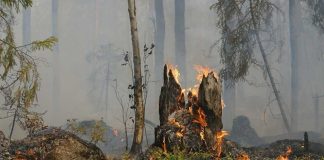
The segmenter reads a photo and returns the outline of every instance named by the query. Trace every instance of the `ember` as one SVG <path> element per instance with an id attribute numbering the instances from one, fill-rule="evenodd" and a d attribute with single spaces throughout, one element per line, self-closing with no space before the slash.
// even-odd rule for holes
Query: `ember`
<path id="1" fill-rule="evenodd" d="M 289 160 L 289 156 L 292 152 L 292 149 L 289 145 L 287 148 L 287 151 L 283 154 L 277 157 L 276 160 Z"/>
<path id="2" fill-rule="evenodd" d="M 222 147 L 223 142 L 223 138 L 228 135 L 230 134 L 226 131 L 218 131 L 220 132 L 216 132 L 215 137 L 216 144 L 215 142 L 215 144 L 216 155 L 219 159 L 221 157 Z"/>
<path id="3" fill-rule="evenodd" d="M 178 69 L 177 70 L 177 66 L 174 66 L 170 64 L 168 64 L 167 67 L 170 71 L 171 69 L 172 75 L 173 73 L 174 78 L 179 85 L 180 83 L 179 84 L 180 77 L 180 73 Z"/>
<path id="4" fill-rule="evenodd" d="M 202 127 L 206 127 L 207 126 L 206 117 L 205 113 L 204 112 L 200 107 L 198 110 L 198 117 L 192 121 L 195 123 L 196 123 L 200 124 Z"/>
<path id="5" fill-rule="evenodd" d="M 156 128 L 155 135 L 155 145 L 161 147 L 165 153 L 167 151 L 171 153 L 174 151 L 173 147 L 176 146 L 182 149 L 190 152 L 195 151 L 213 151 L 216 142 L 221 144 L 215 146 L 221 146 L 222 141 L 221 139 L 225 136 L 227 132 L 219 132 L 223 135 L 215 132 L 222 129 L 222 125 L 221 116 L 222 112 L 221 91 L 221 81 L 219 81 L 216 72 L 206 67 L 197 66 L 195 67 L 198 73 L 197 78 L 199 83 L 188 89 L 182 89 L 179 83 L 179 78 L 180 74 L 176 67 L 169 65 L 164 67 L 164 82 L 161 91 L 159 103 L 160 125 Z M 187 104 L 183 95 L 187 95 Z M 216 139 L 214 139 L 214 135 L 218 135 Z M 208 94 L 213 93 L 214 95 Z"/>

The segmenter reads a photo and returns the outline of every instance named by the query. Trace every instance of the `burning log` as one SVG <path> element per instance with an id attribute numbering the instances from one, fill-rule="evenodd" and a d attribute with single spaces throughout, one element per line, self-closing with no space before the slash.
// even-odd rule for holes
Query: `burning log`
<path id="1" fill-rule="evenodd" d="M 161 93 L 159 99 L 159 107 L 160 125 L 163 125 L 167 123 L 169 115 L 170 115 L 177 110 L 184 108 L 185 104 L 184 97 L 180 84 L 178 82 L 178 74 L 177 70 L 171 70 L 171 68 L 168 72 L 168 68 L 166 64 L 164 67 L 164 81 L 163 85 L 161 89 Z"/>

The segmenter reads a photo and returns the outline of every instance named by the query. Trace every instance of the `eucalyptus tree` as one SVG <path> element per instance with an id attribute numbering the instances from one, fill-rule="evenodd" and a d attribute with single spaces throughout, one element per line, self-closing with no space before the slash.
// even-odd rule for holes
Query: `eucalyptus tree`
<path id="1" fill-rule="evenodd" d="M 40 85 L 40 76 L 36 65 L 41 61 L 32 53 L 40 50 L 51 49 L 57 40 L 55 37 L 50 37 L 44 40 L 38 41 L 40 40 L 33 41 L 27 44 L 17 44 L 13 28 L 14 22 L 14 15 L 20 13 L 21 9 L 27 9 L 28 7 L 32 7 L 32 0 L 0 0 L 0 30 L 1 34 L 0 39 L 0 92 L 2 97 L 5 101 L 1 108 L 1 112 L 5 113 L 6 116 L 0 118 L 6 118 L 13 117 L 13 121 L 10 134 L 10 140 L 12 135 L 16 122 L 20 122 L 19 124 L 24 128 L 31 132 L 33 131 L 35 126 L 31 126 L 30 116 L 34 116 L 38 117 L 37 113 L 31 112 L 30 107 L 34 105 L 37 100 L 37 95 Z"/>

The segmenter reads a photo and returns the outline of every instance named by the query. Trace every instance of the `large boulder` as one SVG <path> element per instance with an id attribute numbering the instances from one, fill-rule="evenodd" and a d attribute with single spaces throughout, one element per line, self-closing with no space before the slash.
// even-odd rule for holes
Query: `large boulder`
<path id="1" fill-rule="evenodd" d="M 264 143 L 264 142 L 258 135 L 255 130 L 251 127 L 249 119 L 245 116 L 238 116 L 233 120 L 233 124 L 230 136 L 227 138 L 245 147 L 248 147 L 260 145 Z"/>
<path id="2" fill-rule="evenodd" d="M 104 160 L 105 156 L 101 150 L 95 145 L 87 142 L 81 139 L 75 135 L 69 132 L 62 130 L 58 128 L 52 128 L 50 129 L 42 130 L 26 138 L 17 141 L 13 141 L 9 148 L 9 152 L 17 159 L 39 159 L 62 160 L 69 160 L 73 159 L 84 160 Z"/>

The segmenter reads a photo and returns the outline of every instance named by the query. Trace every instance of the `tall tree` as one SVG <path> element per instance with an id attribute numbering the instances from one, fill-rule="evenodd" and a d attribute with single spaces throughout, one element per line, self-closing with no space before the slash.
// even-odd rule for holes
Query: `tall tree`
<path id="1" fill-rule="evenodd" d="M 29 124 L 30 122 L 28 117 L 30 116 L 37 117 L 37 121 L 40 122 L 39 115 L 35 112 L 30 111 L 30 107 L 34 105 L 34 103 L 37 99 L 37 93 L 39 89 L 40 78 L 39 77 L 39 73 L 37 69 L 37 64 L 38 60 L 30 53 L 40 50 L 49 49 L 58 41 L 53 37 L 40 41 L 34 41 L 26 44 L 18 45 L 15 40 L 13 29 L 14 15 L 19 13 L 21 9 L 26 9 L 32 6 L 32 0 L 0 0 L 0 23 L 2 24 L 0 27 L 1 36 L 0 41 L 0 71 L 0 91 L 4 101 L 0 109 L 6 112 L 6 116 L 1 118 L 6 118 L 13 117 L 13 119 L 9 139 L 11 139 L 15 126 L 15 122 L 19 122 L 20 126 L 28 130 L 30 134 L 41 126 L 37 125 L 33 130 Z M 24 38 L 28 39 L 29 38 L 24 35 Z"/>
<path id="2" fill-rule="evenodd" d="M 186 48 L 185 29 L 185 0 L 175 0 L 175 24 L 174 28 L 175 34 L 175 57 L 176 65 L 178 65 L 178 67 L 182 75 L 183 79 L 182 85 L 183 84 L 186 88 L 186 75 L 187 77 L 186 70 Z"/>
<path id="3" fill-rule="evenodd" d="M 224 121 L 227 122 L 232 122 L 235 117 L 235 103 L 236 95 L 235 84 L 234 80 L 229 77 L 231 76 L 228 71 L 233 69 L 230 67 L 235 67 L 235 64 L 231 64 L 231 60 L 232 56 L 225 56 L 224 61 L 225 59 L 225 66 L 224 70 L 225 70 L 223 78 L 224 78 L 224 91 L 223 95 L 224 103 L 226 104 L 226 108 L 224 110 Z M 224 22 L 224 26 L 222 32 L 223 36 L 222 43 L 222 51 L 224 55 L 229 55 L 234 52 L 233 51 L 234 48 L 230 42 L 231 38 L 233 38 L 230 33 L 233 32 L 233 28 L 235 27 L 236 20 L 234 19 L 229 19 L 234 17 L 225 17 Z M 229 8 L 231 7 L 225 7 L 224 13 L 229 16 L 231 11 Z M 227 1 L 225 5 L 230 5 L 230 1 Z"/>
<path id="4" fill-rule="evenodd" d="M 163 0 L 155 0 L 155 39 L 154 41 L 156 45 L 155 52 L 154 57 L 155 55 L 155 80 L 159 82 L 157 86 L 156 84 L 156 92 L 157 94 L 161 86 L 162 81 L 162 77 L 161 75 L 164 63 L 164 51 L 165 31 L 165 26 L 164 9 Z"/>
<path id="5" fill-rule="evenodd" d="M 300 41 L 302 37 L 301 36 L 301 31 L 300 29 L 302 25 L 301 12 L 300 0 L 289 0 L 289 21 L 290 41 L 291 63 L 291 128 L 294 132 L 295 131 L 297 130 L 298 120 L 298 110 L 300 106 L 299 105 L 301 97 L 300 81 L 302 74 L 301 76 L 300 70 L 301 66 L 300 65 L 301 57 L 300 59 L 301 53 L 299 47 L 301 43 Z"/>
<path id="6" fill-rule="evenodd" d="M 59 56 L 59 46 L 60 45 L 56 44 L 53 49 L 53 90 L 53 107 L 57 109 L 58 111 L 60 108 L 60 76 L 59 71 L 60 73 Z M 58 10 L 59 4 L 58 0 L 52 0 L 52 35 L 56 37 L 58 37 Z"/>
<path id="7" fill-rule="evenodd" d="M 220 0 L 211 7 L 215 9 L 219 16 L 218 25 L 222 30 L 226 27 L 226 20 L 231 19 L 237 20 L 237 23 L 233 29 L 233 31 L 229 33 L 231 37 L 227 43 L 232 44 L 232 52 L 228 53 L 221 50 L 221 62 L 226 65 L 231 64 L 230 70 L 223 70 L 222 76 L 230 76 L 224 78 L 229 78 L 235 80 L 233 81 L 243 80 L 246 75 L 251 64 L 257 64 L 253 56 L 253 48 L 258 45 L 264 65 L 262 67 L 267 74 L 269 79 L 271 88 L 272 88 L 282 116 L 285 128 L 290 132 L 290 126 L 284 109 L 281 101 L 282 101 L 275 83 L 274 80 L 267 57 L 266 50 L 265 50 L 260 36 L 260 32 L 267 31 L 263 34 L 269 33 L 270 32 L 263 28 L 264 27 L 268 26 L 271 21 L 272 12 L 274 9 L 274 5 L 268 0 L 251 0 L 247 1 L 225 0 Z M 228 8 L 229 12 L 225 12 Z"/>
<path id="8" fill-rule="evenodd" d="M 132 43 L 133 53 L 134 78 L 134 94 L 135 116 L 135 126 L 133 142 L 131 147 L 130 154 L 134 156 L 136 156 L 141 153 L 142 146 L 141 148 L 141 146 L 143 138 L 145 110 L 144 107 L 143 99 L 142 80 L 141 63 L 141 59 L 139 43 L 139 38 L 137 25 L 136 12 L 136 7 L 135 0 L 128 0 L 128 9 L 130 21 L 130 26 Z"/>

